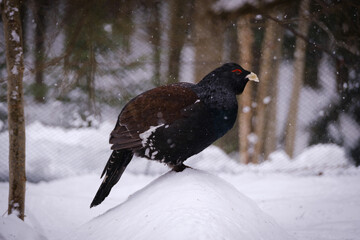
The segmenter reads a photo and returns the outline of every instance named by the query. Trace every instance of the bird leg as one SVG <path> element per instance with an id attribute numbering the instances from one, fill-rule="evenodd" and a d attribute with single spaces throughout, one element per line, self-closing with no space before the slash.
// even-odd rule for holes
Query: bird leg
<path id="1" fill-rule="evenodd" d="M 172 170 L 176 172 L 181 172 L 186 168 L 190 168 L 190 167 L 185 165 L 182 163 L 177 165 L 176 165 L 172 167 Z"/>

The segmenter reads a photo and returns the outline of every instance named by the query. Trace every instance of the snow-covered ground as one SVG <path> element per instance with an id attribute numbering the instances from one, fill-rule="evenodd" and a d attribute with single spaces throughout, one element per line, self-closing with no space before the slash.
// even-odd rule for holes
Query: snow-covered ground
<path id="1" fill-rule="evenodd" d="M 316 240 L 360 239 L 360 169 L 353 167 L 347 160 L 343 149 L 335 145 L 319 145 L 307 149 L 294 159 L 290 159 L 281 150 L 272 154 L 269 161 L 259 166 L 250 165 L 246 166 L 240 165 L 216 147 L 211 147 L 188 160 L 187 164 L 200 171 L 188 169 L 183 173 L 167 173 L 168 169 L 161 164 L 140 159 L 133 160 L 119 182 L 113 189 L 110 195 L 100 206 L 90 209 L 89 205 L 101 182 L 99 175 L 110 153 L 105 132 L 111 132 L 112 124 L 102 124 L 99 129 L 64 130 L 60 128 L 48 127 L 38 123 L 34 123 L 27 127 L 27 176 L 33 183 L 27 182 L 26 203 L 26 216 L 25 224 L 13 216 L 7 217 L 8 182 L 0 182 L 0 212 L 5 213 L 0 219 L 0 239 L 66 239 L 77 236 L 79 240 L 87 234 L 105 234 L 106 226 L 117 226 L 124 231 L 124 236 L 134 231 L 133 223 L 146 224 L 146 219 L 135 219 L 145 212 L 159 215 L 148 221 L 155 229 L 138 229 L 140 236 L 146 236 L 157 232 L 162 234 L 170 229 L 161 230 L 160 222 L 165 220 L 169 227 L 176 223 L 181 225 L 173 229 L 170 235 L 182 230 L 187 232 L 189 226 L 180 222 L 193 218 L 193 223 L 205 232 L 214 233 L 227 239 L 232 239 L 226 229 L 236 229 L 241 237 L 240 227 L 246 225 L 250 234 L 248 239 L 259 239 L 245 223 L 239 227 L 238 223 L 247 218 L 251 227 L 255 216 L 267 221 L 269 215 L 283 230 L 297 239 Z M 7 178 L 7 133 L 1 133 L 0 138 L 0 175 L 3 180 Z M 266 235 L 269 230 L 267 224 L 257 224 L 260 232 Z M 213 214 L 221 210 L 221 204 L 225 205 L 222 212 L 204 220 L 204 213 Z M 151 200 L 157 202 L 153 208 L 147 202 Z M 178 204 L 166 203 L 173 200 Z M 126 224 L 131 224 L 127 229 Z"/>
<path id="2" fill-rule="evenodd" d="M 237 190 L 254 201 L 262 210 L 269 215 L 286 231 L 297 239 L 330 240 L 360 239 L 360 187 L 358 183 L 360 179 L 360 174 L 320 176 L 292 176 L 288 174 L 274 174 L 246 173 L 241 175 L 227 174 L 218 174 L 221 178 L 235 186 Z M 29 237 L 38 233 L 50 239 L 61 239 L 76 232 L 84 235 L 84 226 L 91 226 L 96 227 L 91 220 L 123 202 L 129 202 L 128 197 L 144 187 L 158 177 L 126 173 L 114 188 L 110 195 L 100 206 L 90 209 L 89 205 L 100 183 L 99 175 L 87 175 L 40 183 L 36 184 L 28 183 L 26 201 L 26 219 L 24 224 L 12 217 L 1 217 L 0 222 L 0 239 L 23 239 L 38 239 Z M 109 212 L 110 218 L 106 214 L 101 217 L 108 221 L 104 223 L 101 219 L 97 229 L 89 230 L 89 234 L 96 230 L 99 234 L 105 229 L 104 224 L 114 224 L 112 221 L 119 222 L 120 227 L 127 223 L 135 224 L 133 212 L 142 212 L 151 209 L 143 191 L 136 201 L 137 206 L 131 205 L 130 209 L 124 210 L 129 204 L 118 207 Z M 0 211 L 5 213 L 7 206 L 8 183 L 0 183 Z M 175 221 L 171 216 L 175 216 L 176 211 L 182 212 L 183 208 L 174 209 L 175 214 L 171 215 L 166 211 L 159 211 L 160 218 Z M 177 186 L 157 189 L 157 194 L 169 198 L 168 191 L 175 191 Z M 194 200 L 194 205 L 192 209 L 195 219 L 200 210 L 202 204 Z M 184 193 L 183 197 L 185 202 L 189 205 L 189 193 Z M 175 182 L 181 191 L 184 184 L 180 182 Z M 130 228 L 124 235 L 130 234 L 134 230 L 134 226 Z M 241 211 L 245 206 L 237 205 L 237 212 Z M 22 231 L 31 232 L 31 235 L 27 234 L 28 238 L 21 237 L 25 235 Z M 214 204 L 215 200 L 204 205 L 209 211 L 209 204 Z M 212 188 L 210 184 L 204 183 L 208 190 Z M 164 209 L 168 209 L 166 202 L 162 201 Z M 162 177 L 162 184 L 166 185 L 166 178 Z M 154 208 L 160 210 L 161 206 L 155 204 Z M 213 226 L 209 224 L 209 231 L 213 230 Z M 178 197 L 184 192 L 180 192 L 174 197 Z M 11 235 L 20 236 L 16 238 L 12 238 Z M 183 199 L 175 199 L 181 203 Z M 225 219 L 228 212 L 224 211 Z M 193 191 L 194 196 L 199 193 Z M 227 194 L 222 197 L 228 199 Z M 145 219 L 138 219 L 139 223 Z M 103 233 L 106 237 L 110 233 Z M 247 214 L 243 217 L 252 217 Z M 202 222 L 195 224 L 206 224 Z M 218 209 L 220 205 L 215 205 Z M 118 218 L 113 218 L 115 214 Z"/>
<path id="3" fill-rule="evenodd" d="M 269 240 L 286 240 L 291 238 L 274 220 L 258 208 L 254 202 L 246 197 L 228 183 L 208 173 L 192 169 L 187 169 L 180 173 L 170 172 L 160 177 L 127 199 L 124 203 L 83 225 L 66 239 L 90 239 L 118 239 L 120 235 L 122 239 L 170 239 L 174 240 L 191 239 L 197 240 L 238 239 L 263 239 L 264 235 Z"/>

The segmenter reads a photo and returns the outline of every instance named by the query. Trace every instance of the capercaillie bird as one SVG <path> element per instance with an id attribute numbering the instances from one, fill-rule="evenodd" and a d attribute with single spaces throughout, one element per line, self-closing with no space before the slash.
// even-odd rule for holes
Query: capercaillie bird
<path id="1" fill-rule="evenodd" d="M 114 130 L 110 133 L 110 141 L 112 153 L 101 175 L 104 179 L 92 202 L 90 208 L 99 204 L 109 195 L 111 189 L 119 180 L 134 154 L 151 160 L 155 160 L 166 164 L 175 171 L 182 171 L 186 166 L 182 163 L 190 157 L 202 151 L 232 128 L 236 120 L 238 108 L 236 96 L 242 93 L 248 81 L 259 81 L 255 74 L 244 69 L 236 63 L 227 63 L 207 74 L 197 85 L 183 82 L 154 88 L 139 95 L 128 102 L 119 114 Z"/>

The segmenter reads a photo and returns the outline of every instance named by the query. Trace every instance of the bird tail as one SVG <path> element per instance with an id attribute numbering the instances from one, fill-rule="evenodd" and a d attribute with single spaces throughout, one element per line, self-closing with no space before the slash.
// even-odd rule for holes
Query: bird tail
<path id="1" fill-rule="evenodd" d="M 103 202 L 103 201 L 109 194 L 113 186 L 118 182 L 127 166 L 131 160 L 133 156 L 133 152 L 129 150 L 124 149 L 120 150 L 114 150 L 111 155 L 101 175 L 101 179 L 105 175 L 105 176 L 90 206 L 90 208 L 98 205 Z"/>

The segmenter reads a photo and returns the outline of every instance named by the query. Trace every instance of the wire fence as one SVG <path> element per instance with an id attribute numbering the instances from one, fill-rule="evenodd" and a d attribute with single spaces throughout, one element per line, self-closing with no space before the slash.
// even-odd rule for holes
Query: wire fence
<path id="1" fill-rule="evenodd" d="M 89 12 L 72 17 L 73 23 L 63 20 L 71 11 L 61 0 L 47 8 L 45 16 L 48 22 L 41 35 L 43 39 L 42 56 L 44 60 L 40 67 L 35 64 L 36 54 L 36 17 L 30 8 L 24 17 L 25 41 L 25 68 L 24 81 L 26 128 L 26 148 L 28 181 L 38 181 L 101 171 L 110 155 L 108 137 L 124 104 L 133 97 L 151 88 L 179 81 L 195 83 L 200 80 L 199 73 L 208 72 L 226 62 L 240 62 L 239 38 L 243 38 L 238 30 L 238 22 L 231 20 L 221 23 L 224 31 L 202 42 L 206 51 L 199 49 L 198 39 L 208 23 L 202 23 L 201 18 L 184 14 L 176 15 L 176 11 L 185 11 L 160 1 L 153 6 L 129 7 L 125 15 L 115 14 L 107 8 L 105 12 L 115 17 L 109 20 L 103 13 L 97 13 L 98 19 L 94 20 L 93 10 L 82 9 Z M 352 108 L 346 101 L 359 91 L 359 69 L 350 69 L 346 78 L 339 89 L 339 71 L 336 60 L 324 52 L 318 51 L 316 56 L 309 54 L 313 50 L 308 46 L 307 55 L 313 64 L 305 65 L 305 81 L 300 90 L 298 106 L 294 157 L 289 157 L 285 151 L 286 129 L 290 103 L 293 99 L 295 35 L 286 30 L 275 33 L 275 40 L 281 43 L 282 55 L 271 54 L 271 58 L 278 62 L 277 68 L 269 68 L 273 72 L 278 71 L 269 81 L 271 89 L 276 89 L 276 97 L 271 90 L 262 100 L 268 112 L 273 101 L 276 110 L 275 119 L 266 118 L 265 122 L 274 122 L 276 131 L 270 137 L 275 143 L 275 148 L 269 156 L 261 155 L 260 165 L 242 165 L 238 149 L 241 145 L 239 127 L 242 123 L 238 122 L 230 132 L 209 149 L 189 160 L 192 166 L 214 171 L 237 173 L 248 171 L 279 171 L 292 172 L 301 169 L 311 173 L 320 174 L 328 169 L 345 169 L 359 163 L 360 134 L 358 117 L 359 107 L 358 97 L 353 97 Z M 4 45 L 0 45 L 1 75 L 0 92 L 0 180 L 8 180 L 8 146 L 5 53 Z M 254 58 L 250 70 L 260 72 L 263 55 L 262 48 L 268 19 L 260 15 L 254 15 L 249 26 L 254 35 L 253 51 Z M 156 174 L 166 170 L 163 166 L 137 159 L 128 167 L 132 173 Z M 239 116 L 249 111 L 255 112 L 259 105 L 257 86 L 253 85 L 244 91 L 250 91 L 252 102 L 248 107 L 239 109 Z M 259 139 L 252 129 L 246 137 L 250 144 L 248 150 L 250 156 L 255 150 L 254 145 Z M 293 18 L 297 19 L 297 13 L 291 13 Z M 209 18 L 212 25 L 219 24 Z M 251 121 L 256 124 L 255 114 Z M 196 15 L 193 5 L 191 13 Z M 222 51 L 215 53 L 214 47 Z M 176 21 L 182 23 L 176 28 Z M 178 18 L 172 20 L 174 13 Z M 40 71 L 42 78 L 37 77 Z"/>

